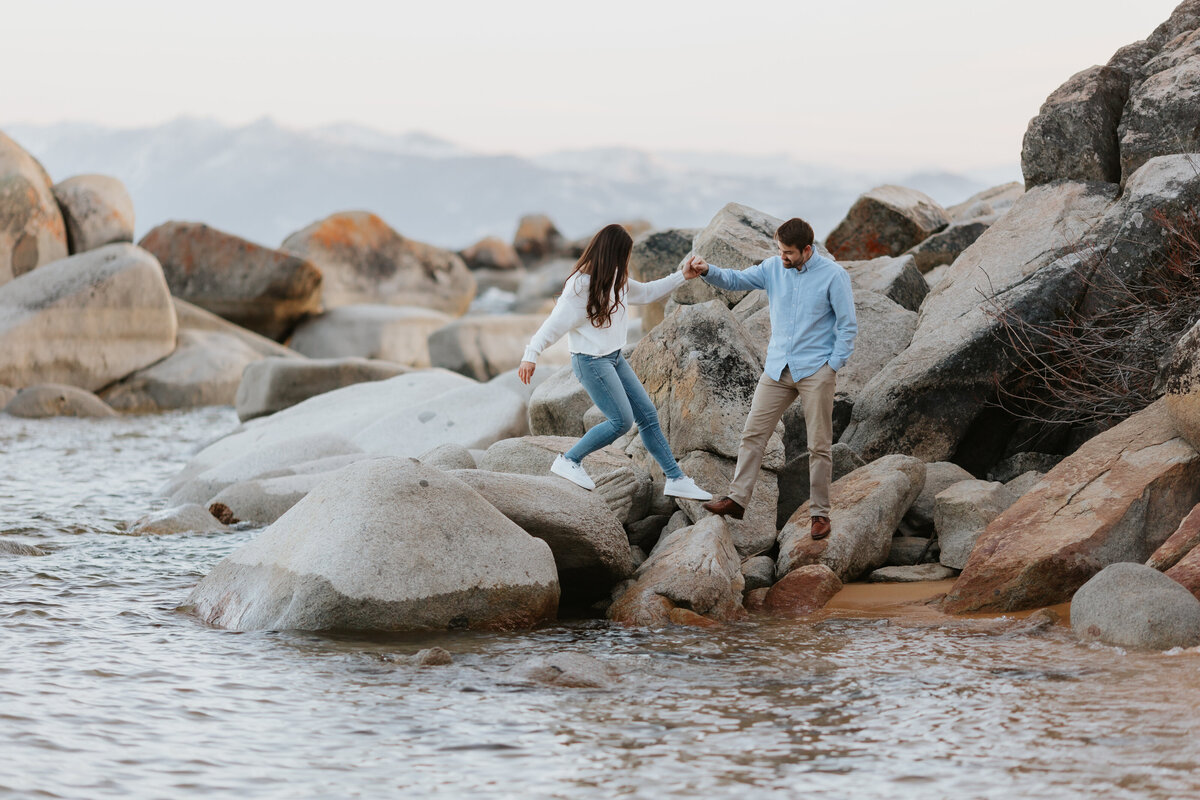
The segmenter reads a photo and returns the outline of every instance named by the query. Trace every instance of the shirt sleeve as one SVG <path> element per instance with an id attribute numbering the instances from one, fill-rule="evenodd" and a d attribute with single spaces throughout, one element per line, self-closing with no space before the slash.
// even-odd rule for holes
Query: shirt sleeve
<path id="1" fill-rule="evenodd" d="M 587 295 L 579 289 L 579 283 L 576 279 L 568 282 L 549 316 L 534 335 L 525 349 L 522 360 L 536 363 L 538 357 L 546 348 L 558 341 L 561 337 L 587 319 Z"/>
<path id="2" fill-rule="evenodd" d="M 727 290 L 739 290 L 766 289 L 766 276 L 762 262 L 743 270 L 738 270 L 718 267 L 710 264 L 707 272 L 702 278 L 708 284 Z"/>
<path id="3" fill-rule="evenodd" d="M 626 302 L 641 305 L 655 302 L 668 295 L 677 288 L 687 282 L 681 270 L 666 277 L 646 283 L 642 283 L 631 279 L 627 282 L 626 291 Z"/>
<path id="4" fill-rule="evenodd" d="M 838 372 L 845 365 L 852 353 L 857 332 L 857 324 L 851 280 L 848 273 L 843 270 L 831 283 L 829 290 L 829 299 L 835 315 L 835 340 L 832 354 L 828 362 L 831 368 Z"/>

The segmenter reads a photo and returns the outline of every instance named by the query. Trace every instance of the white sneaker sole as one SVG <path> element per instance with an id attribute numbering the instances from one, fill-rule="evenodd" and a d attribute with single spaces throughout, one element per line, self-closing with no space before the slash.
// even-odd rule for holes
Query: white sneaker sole
<path id="1" fill-rule="evenodd" d="M 708 501 L 713 499 L 713 495 L 707 492 L 701 491 L 696 492 L 684 491 L 676 491 L 664 490 L 664 495 L 667 496 L 700 501 Z"/>
<path id="2" fill-rule="evenodd" d="M 596 487 L 589 477 L 586 483 L 575 477 L 569 470 L 569 468 L 561 467 L 557 459 L 551 466 L 550 471 L 554 474 L 559 476 L 586 490 L 591 491 Z"/>

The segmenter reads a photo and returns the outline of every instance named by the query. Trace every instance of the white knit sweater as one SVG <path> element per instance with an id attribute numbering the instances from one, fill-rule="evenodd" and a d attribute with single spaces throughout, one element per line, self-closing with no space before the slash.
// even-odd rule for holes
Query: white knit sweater
<path id="1" fill-rule="evenodd" d="M 569 278 L 551 314 L 534 335 L 525 350 L 523 361 L 536 362 L 541 352 L 567 334 L 569 352 L 598 356 L 609 354 L 622 348 L 626 342 L 628 327 L 627 304 L 648 304 L 663 298 L 686 281 L 681 271 L 646 284 L 630 279 L 626 283 L 624 300 L 611 315 L 610 325 L 603 328 L 593 326 L 587 315 L 587 304 L 590 276 L 577 272 Z"/>

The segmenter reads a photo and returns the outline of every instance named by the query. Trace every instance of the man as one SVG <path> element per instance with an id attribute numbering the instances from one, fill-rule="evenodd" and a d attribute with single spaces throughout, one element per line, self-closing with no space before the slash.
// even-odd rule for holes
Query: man
<path id="1" fill-rule="evenodd" d="M 740 443 L 736 469 L 727 495 L 702 506 L 714 514 L 741 519 L 750 500 L 768 440 L 786 409 L 799 396 L 803 405 L 809 451 L 811 538 L 820 540 L 830 535 L 830 486 L 832 475 L 832 414 L 836 375 L 850 357 L 858 329 L 849 274 L 834 261 L 815 252 L 812 226 L 797 217 L 782 224 L 774 235 L 780 254 L 742 271 L 717 267 L 694 255 L 685 264 L 685 276 L 702 276 L 707 283 L 728 290 L 766 289 L 772 329 L 763 374 L 758 382 Z"/>

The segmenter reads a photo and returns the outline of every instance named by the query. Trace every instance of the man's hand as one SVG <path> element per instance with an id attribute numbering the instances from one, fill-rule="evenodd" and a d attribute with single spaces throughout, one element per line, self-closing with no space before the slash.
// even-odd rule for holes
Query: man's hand
<path id="1" fill-rule="evenodd" d="M 703 258 L 693 255 L 688 258 L 683 270 L 685 278 L 689 280 L 705 275 L 708 271 L 709 265 Z"/>
<path id="2" fill-rule="evenodd" d="M 530 382 L 535 370 L 536 366 L 534 362 L 526 361 L 521 361 L 518 367 L 518 376 L 522 383 L 528 385 Z"/>

